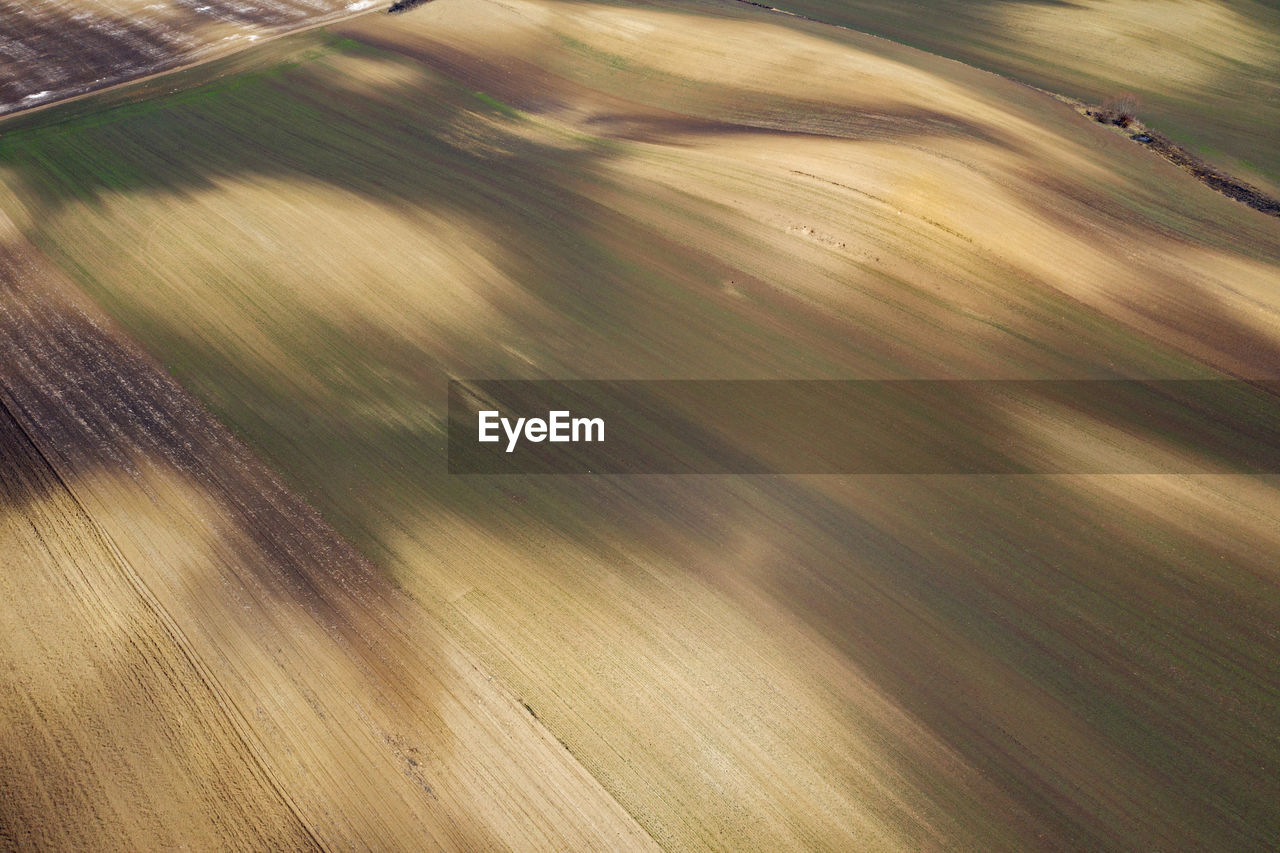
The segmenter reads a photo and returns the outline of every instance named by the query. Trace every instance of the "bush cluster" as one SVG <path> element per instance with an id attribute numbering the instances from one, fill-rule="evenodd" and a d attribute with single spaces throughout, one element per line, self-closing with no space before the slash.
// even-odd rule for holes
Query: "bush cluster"
<path id="1" fill-rule="evenodd" d="M 1135 121 L 1138 104 L 1137 96 L 1130 94 L 1125 94 L 1117 97 L 1107 99 L 1099 109 L 1089 111 L 1089 115 L 1101 123 L 1114 125 L 1125 128 Z"/>

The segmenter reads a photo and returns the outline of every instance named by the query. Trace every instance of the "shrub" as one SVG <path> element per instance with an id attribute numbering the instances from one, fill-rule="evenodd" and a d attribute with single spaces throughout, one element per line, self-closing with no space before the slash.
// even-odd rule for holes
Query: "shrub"
<path id="1" fill-rule="evenodd" d="M 1122 127 L 1128 127 L 1136 118 L 1136 113 L 1138 106 L 1138 98 L 1130 92 L 1119 96 L 1107 99 L 1100 110 L 1094 113 L 1094 117 L 1100 122 L 1113 124 Z"/>

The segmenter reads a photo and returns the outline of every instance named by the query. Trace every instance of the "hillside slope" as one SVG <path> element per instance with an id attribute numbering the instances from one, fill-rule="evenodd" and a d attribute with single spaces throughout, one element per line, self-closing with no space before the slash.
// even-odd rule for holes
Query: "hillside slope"
<path id="1" fill-rule="evenodd" d="M 1137 95 L 1139 116 L 1220 167 L 1280 195 L 1280 154 L 1275 143 L 1280 131 L 1280 9 L 1262 0 L 1089 0 L 1067 3 L 1038 0 L 782 0 L 769 5 L 824 21 L 883 36 L 1097 104 L 1128 94 Z"/>
<path id="2" fill-rule="evenodd" d="M 636 828 L 667 849 L 1259 849 L 1280 841 L 1277 739 L 1280 501 L 1274 478 L 1217 476 L 803 477 L 459 477 L 446 474 L 443 409 L 449 377 L 1259 378 L 1280 376 L 1280 222 L 1218 195 L 1175 168 L 1025 86 L 895 44 L 742 6 L 706 3 L 623 5 L 532 0 L 439 0 L 404 16 L 369 16 L 169 78 L 174 92 L 141 87 L 4 124 L 0 205 L 47 264 L 56 265 L 281 476 L 254 475 L 236 495 L 297 493 L 365 556 L 348 612 L 373 614 L 333 640 L 398 664 L 385 679 L 311 673 L 322 636 L 302 634 L 297 658 L 226 660 L 243 697 L 347 683 L 340 727 L 395 732 L 374 714 L 420 721 L 420 750 L 469 732 L 475 745 L 423 776 L 456 821 L 510 775 L 529 782 L 525 811 L 482 812 L 474 832 L 520 846 L 523 821 L 596 839 Z M 373 774 L 366 795 L 326 826 L 339 839 L 380 828 L 390 846 L 410 847 L 423 826 L 361 816 L 394 805 Z M 266 597 L 252 619 L 295 619 L 296 598 L 347 601 L 348 571 L 306 571 L 309 588 Z M 492 715 L 433 734 L 430 713 L 460 683 L 494 691 Z M 187 612 L 211 650 L 242 644 L 216 635 L 241 603 L 214 588 Z M 273 519 L 235 565 L 250 579 L 282 538 Z M 242 457 L 201 454 L 196 483 L 238 470 Z M 1050 414 L 1000 425 L 1011 441 L 1058 428 Z M 279 735 L 295 749 L 316 739 L 306 714 Z M 523 725 L 531 747 L 504 751 L 491 741 Z M 536 785 L 543 760 L 575 786 Z M 394 777 L 404 750 L 393 738 L 380 759 Z M 133 417 L 125 405 L 103 413 L 97 432 Z M 25 320 L 6 330 L 18 366 Z M 455 649 L 418 666 L 412 648 Z M 333 775 L 352 752 L 315 757 Z M 5 375 L 6 388 L 29 382 L 25 366 Z M 127 462 L 99 455 L 96 467 L 115 472 Z M 305 772 L 298 789 L 324 802 Z M 438 829 L 443 845 L 473 842 Z M 163 512 L 200 515 L 179 500 Z"/>

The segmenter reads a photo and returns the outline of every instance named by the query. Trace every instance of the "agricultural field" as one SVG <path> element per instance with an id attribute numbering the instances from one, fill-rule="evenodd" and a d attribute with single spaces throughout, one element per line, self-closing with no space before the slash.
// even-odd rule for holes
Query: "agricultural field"
<path id="1" fill-rule="evenodd" d="M 1276 195 L 1280 190 L 1280 82 L 1280 9 L 1265 0 L 1024 0 L 906 0 L 779 0 L 765 5 L 888 38 L 985 68 L 1060 94 L 1098 104 L 1127 95 L 1136 96 L 1138 116 L 1214 164 Z"/>
<path id="2" fill-rule="evenodd" d="M 450 378 L 1274 379 L 1280 376 L 1280 221 L 1220 195 L 1151 152 L 1019 82 L 888 40 L 739 3 L 435 0 L 404 14 L 354 16 L 203 64 L 0 122 L 0 537 L 16 569 L 2 580 L 0 846 L 107 849 L 224 848 L 819 850 L 1266 849 L 1280 845 L 1280 593 L 1280 479 L 1240 475 L 784 476 L 460 476 L 447 473 L 446 398 Z M 998 425 L 1012 446 L 1057 428 L 1048 413 Z"/>
<path id="3" fill-rule="evenodd" d="M 154 362 L 133 347 L 9 226 L 0 255 L 4 458 L 2 541 L 10 570 L 4 578 L 4 665 L 1 842 L 16 849 L 386 849 L 453 848 L 652 849 L 648 837 L 508 692 L 478 669 L 475 660 L 286 488 Z"/>
<path id="4" fill-rule="evenodd" d="M 366 10 L 377 5 L 376 0 L 137 0 L 107 2 L 95 0 L 0 0 L 0 114 L 36 107 L 236 49 L 272 35 Z"/>

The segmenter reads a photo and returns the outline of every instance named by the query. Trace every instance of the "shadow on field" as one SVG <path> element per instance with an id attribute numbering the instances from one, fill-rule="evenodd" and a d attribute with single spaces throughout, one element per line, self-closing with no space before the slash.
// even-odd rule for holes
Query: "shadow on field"
<path id="1" fill-rule="evenodd" d="M 813 627 L 1024 810 L 1022 846 L 1055 848 L 1168 847 L 1188 838 L 1246 848 L 1271 843 L 1280 829 L 1268 805 L 1280 791 L 1269 769 L 1278 756 L 1267 748 L 1280 648 L 1274 629 L 1280 611 L 1262 552 L 1276 547 L 1252 541 L 1222 552 L 1202 534 L 1141 510 L 1141 489 L 1132 505 L 1107 499 L 1106 479 L 1046 477 L 882 477 L 845 480 L 760 478 L 746 485 L 659 481 L 630 486 L 631 503 L 611 517 L 642 541 L 672 543 L 693 567 L 736 577 L 729 590 L 759 586 Z M 751 564 L 733 562 L 747 536 L 767 544 Z M 593 493 L 600 487 L 585 481 L 572 487 Z M 1177 509 L 1193 516 L 1198 508 L 1190 501 Z"/>
<path id="2" fill-rule="evenodd" d="M 133 593 L 126 602 L 165 629 L 153 645 L 131 638 L 150 666 L 193 669 L 200 678 L 194 693 L 165 678 L 146 702 L 198 716 L 190 725 L 225 729 L 236 758 L 266 777 L 267 796 L 282 799 L 300 826 L 259 827 L 250 801 L 244 826 L 217 797 L 217 779 L 196 778 L 222 831 L 243 833 L 249 845 L 274 844 L 269 835 L 299 829 L 305 844 L 339 840 L 352 831 L 369 843 L 391 826 L 401 833 L 439 819 L 438 771 L 472 760 L 448 724 L 448 702 L 440 700 L 439 679 L 453 674 L 454 658 L 412 627 L 420 617 L 397 588 L 148 357 L 82 311 L 42 256 L 18 240 L 0 242 L 0 418 L 12 417 L 19 430 L 0 431 L 0 459 L 25 451 L 53 489 L 66 491 L 81 517 L 69 529 L 39 527 L 35 532 L 65 558 L 59 588 L 101 605 L 76 554 L 76 527 L 84 528 L 108 559 L 112 583 Z M 59 798 L 85 787 L 94 809 L 96 784 L 123 791 L 156 784 L 117 767 L 110 777 L 83 771 L 84 755 L 73 755 L 76 778 L 47 775 L 42 783 Z M 99 843 L 114 843 L 128 828 L 112 816 L 86 825 L 81 811 L 69 810 L 40 830 L 49 838 L 88 832 Z M 490 848 L 501 843 L 483 822 L 452 819 L 447 832 L 462 846 Z M 29 490 L 3 496 L 0 511 L 23 517 L 41 496 Z M 107 678 L 123 665 L 96 644 L 91 656 Z M 168 748 L 160 733 L 143 729 L 128 734 L 154 751 Z M 97 732 L 74 740 L 79 749 L 116 750 L 120 745 L 95 743 Z M 162 792 L 154 806 L 162 817 L 178 792 Z M 85 703 L 80 716 L 119 713 Z M 74 655 L 73 639 L 62 637 L 61 654 Z M 25 704 L 12 725 L 31 723 Z M 80 623 L 82 634 L 92 636 L 93 625 Z M 120 513 L 135 513 L 122 526 Z"/>

